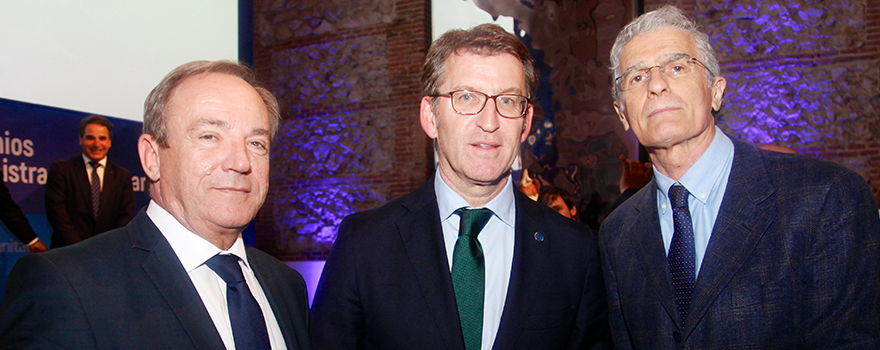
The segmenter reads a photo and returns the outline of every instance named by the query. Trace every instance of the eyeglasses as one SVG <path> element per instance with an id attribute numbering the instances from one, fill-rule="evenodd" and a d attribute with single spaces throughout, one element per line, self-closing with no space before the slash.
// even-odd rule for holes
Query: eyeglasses
<path id="1" fill-rule="evenodd" d="M 697 64 L 708 70 L 706 66 L 696 58 L 692 58 L 684 57 L 685 58 L 676 59 L 663 64 L 641 69 L 627 71 L 621 76 L 616 78 L 615 82 L 621 91 L 625 91 L 645 87 L 651 76 L 651 71 L 655 68 L 659 68 L 661 73 L 667 78 L 678 79 L 685 77 L 693 73 Z"/>
<path id="2" fill-rule="evenodd" d="M 496 111 L 502 116 L 513 119 L 522 118 L 526 113 L 529 100 L 527 97 L 515 94 L 510 94 L 488 95 L 482 92 L 466 90 L 455 90 L 446 94 L 430 95 L 430 97 L 449 97 L 451 102 L 452 107 L 455 112 L 462 115 L 472 115 L 479 114 L 484 108 L 489 98 L 494 99 Z"/>

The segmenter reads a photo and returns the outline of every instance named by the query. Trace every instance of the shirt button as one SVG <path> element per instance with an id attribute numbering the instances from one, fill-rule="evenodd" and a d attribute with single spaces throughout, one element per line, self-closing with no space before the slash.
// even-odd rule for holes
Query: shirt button
<path id="1" fill-rule="evenodd" d="M 673 335 L 674 340 L 678 343 L 681 343 L 682 341 L 682 336 L 680 332 L 676 330 L 677 331 L 674 331 L 672 335 Z"/>

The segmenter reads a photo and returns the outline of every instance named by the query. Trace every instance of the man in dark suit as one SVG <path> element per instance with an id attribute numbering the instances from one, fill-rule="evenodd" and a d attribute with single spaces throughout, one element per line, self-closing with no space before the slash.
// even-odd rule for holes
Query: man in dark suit
<path id="1" fill-rule="evenodd" d="M 123 349 L 310 349 L 308 334 L 308 301 L 304 279 L 287 265 L 243 243 L 240 234 L 256 214 L 264 200 L 268 189 L 269 147 L 279 121 L 278 105 L 270 91 L 257 87 L 251 70 L 234 62 L 191 62 L 175 69 L 152 91 L 145 104 L 144 133 L 137 143 L 142 164 L 150 181 L 151 203 L 127 225 L 75 245 L 21 258 L 11 272 L 0 312 L 0 348 Z"/>
<path id="2" fill-rule="evenodd" d="M 45 188 L 45 201 L 47 218 L 53 229 L 52 249 L 73 244 L 107 231 L 124 226 L 132 219 L 136 211 L 130 171 L 108 160 L 107 155 L 112 143 L 112 124 L 104 117 L 92 115 L 81 120 L 79 132 L 79 142 L 82 151 L 81 155 L 65 160 L 53 162 L 50 167 Z"/>
<path id="3" fill-rule="evenodd" d="M 30 252 L 35 253 L 43 252 L 47 251 L 47 247 L 39 239 L 19 206 L 14 201 L 10 194 L 8 189 L 3 181 L 0 181 L 0 219 L 7 227 L 20 241 L 28 246 Z"/>
<path id="4" fill-rule="evenodd" d="M 448 31 L 430 47 L 423 75 L 420 121 L 425 133 L 434 140 L 439 162 L 435 175 L 421 188 L 378 209 L 357 213 L 344 219 L 326 264 L 313 303 L 312 341 L 317 349 L 565 349 L 611 348 L 606 305 L 596 240 L 587 228 L 526 197 L 514 188 L 509 169 L 529 131 L 534 109 L 528 99 L 537 84 L 531 56 L 519 39 L 495 25 L 486 24 L 467 31 Z"/>
<path id="5" fill-rule="evenodd" d="M 650 153 L 655 178 L 609 216 L 602 225 L 599 236 L 608 295 L 612 332 L 617 346 L 622 349 L 788 349 L 817 348 L 880 349 L 880 301 L 878 291 L 880 227 L 876 204 L 864 178 L 837 164 L 804 156 L 766 151 L 727 136 L 714 125 L 713 111 L 720 110 L 726 79 L 717 75 L 720 68 L 706 36 L 678 8 L 665 7 L 640 17 L 621 31 L 612 49 L 611 60 L 615 80 L 614 105 L 625 128 L 630 129 Z"/>

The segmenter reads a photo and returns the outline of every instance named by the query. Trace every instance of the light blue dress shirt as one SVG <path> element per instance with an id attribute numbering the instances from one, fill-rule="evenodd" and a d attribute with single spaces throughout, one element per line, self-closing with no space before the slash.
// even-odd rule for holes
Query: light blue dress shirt
<path id="1" fill-rule="evenodd" d="M 494 214 L 478 236 L 478 240 L 483 248 L 485 263 L 485 285 L 483 327 L 481 350 L 488 350 L 492 348 L 500 323 L 508 288 L 514 249 L 514 230 L 516 211 L 512 180 L 509 175 L 501 192 L 481 208 L 489 208 Z M 452 267 L 454 246 L 458 236 L 460 217 L 453 212 L 460 207 L 473 208 L 444 181 L 439 171 L 435 172 L 434 188 L 437 200 L 450 272 Z"/>
<path id="2" fill-rule="evenodd" d="M 668 189 L 675 184 L 681 184 L 689 191 L 688 204 L 694 230 L 695 256 L 696 273 L 698 277 L 700 269 L 723 198 L 726 189 L 734 155 L 734 147 L 732 141 L 716 126 L 716 132 L 713 141 L 701 157 L 686 172 L 677 182 L 659 172 L 655 166 L 653 170 L 657 185 L 658 210 L 665 251 L 668 253 L 674 232 L 673 215 L 668 197 Z"/>

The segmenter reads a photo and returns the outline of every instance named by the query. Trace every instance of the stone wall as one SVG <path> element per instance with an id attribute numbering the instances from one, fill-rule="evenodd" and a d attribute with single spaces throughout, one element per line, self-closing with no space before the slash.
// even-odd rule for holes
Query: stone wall
<path id="1" fill-rule="evenodd" d="M 415 189 L 429 177 L 433 168 L 431 145 L 418 123 L 419 75 L 430 37 L 430 0 L 349 0 L 256 0 L 255 5 L 255 67 L 261 79 L 269 84 L 280 100 L 283 120 L 272 156 L 272 176 L 269 196 L 257 219 L 257 247 L 286 260 L 324 259 L 343 217 L 356 211 L 374 208 Z M 864 0 L 800 0 L 793 2 L 745 0 L 693 0 L 663 1 L 645 0 L 644 7 L 647 12 L 669 2 L 678 5 L 704 26 L 719 56 L 728 87 L 718 124 L 732 136 L 757 144 L 777 144 L 846 165 L 863 175 L 878 192 L 880 181 L 880 2 Z M 610 81 L 607 66 L 611 42 L 637 6 L 631 1 L 607 0 L 581 1 L 572 0 L 515 2 L 488 0 L 490 14 L 512 16 L 518 20 L 518 33 L 535 55 L 542 81 L 536 102 L 536 123 L 523 151 L 523 163 L 544 181 L 577 192 L 578 197 L 601 209 L 617 196 L 618 155 L 625 152 L 634 158 L 638 152 L 631 133 L 624 132 L 611 106 Z"/>
<path id="2" fill-rule="evenodd" d="M 880 192 L 880 2 L 867 0 L 810 0 L 788 1 L 726 0 L 693 0 L 689 1 L 646 1 L 646 10 L 650 11 L 666 3 L 678 5 L 696 18 L 708 34 L 722 66 L 721 74 L 728 78 L 725 104 L 717 120 L 722 129 L 738 138 L 757 144 L 776 144 L 792 148 L 802 153 L 840 163 L 859 173 L 868 180 L 875 193 Z"/>
<path id="3" fill-rule="evenodd" d="M 324 260 L 342 219 L 349 214 L 381 205 L 414 189 L 431 175 L 431 146 L 418 121 L 421 64 L 429 44 L 429 2 L 406 0 L 371 0 L 354 2 L 341 0 L 256 0 L 255 5 L 255 68 L 262 81 L 266 82 L 278 98 L 282 113 L 282 122 L 272 151 L 270 193 L 257 218 L 257 247 L 285 260 Z"/>

